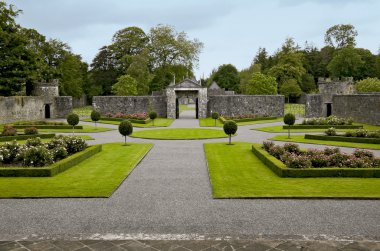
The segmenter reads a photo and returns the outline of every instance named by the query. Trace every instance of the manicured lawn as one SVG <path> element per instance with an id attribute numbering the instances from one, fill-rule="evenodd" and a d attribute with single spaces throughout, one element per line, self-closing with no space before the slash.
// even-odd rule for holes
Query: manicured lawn
<path id="1" fill-rule="evenodd" d="M 84 129 L 74 129 L 75 134 L 76 133 L 93 133 L 109 131 L 115 129 L 110 128 L 106 128 L 98 126 L 97 127 L 88 125 L 84 125 L 78 124 L 84 127 L 82 128 Z M 38 129 L 39 132 L 50 132 L 54 133 L 57 132 L 68 133 L 73 132 L 73 130 L 71 129 Z M 23 132 L 23 129 L 21 129 L 20 132 Z"/>
<path id="2" fill-rule="evenodd" d="M 320 140 L 308 139 L 304 139 L 304 135 L 291 135 L 291 137 L 289 140 L 287 135 L 279 135 L 272 138 L 271 139 L 271 140 L 280 141 L 294 142 L 312 144 L 328 145 L 333 146 L 340 146 L 345 147 L 360 148 L 373 149 L 380 150 L 380 144 L 370 144 L 362 143 L 346 142 L 332 141 Z"/>
<path id="3" fill-rule="evenodd" d="M 153 144 L 130 144 L 124 147 L 122 143 L 103 144 L 103 151 L 64 172 L 53 177 L 33 178 L 16 177 L 14 178 L 0 178 L 0 198 L 12 197 L 16 198 L 29 197 L 109 197 L 147 153 L 151 148 Z"/>
<path id="4" fill-rule="evenodd" d="M 288 104 L 285 104 L 284 114 L 291 113 L 295 115 L 304 116 L 305 114 L 305 105 L 303 104 L 292 104 L 286 103 Z"/>
<path id="5" fill-rule="evenodd" d="M 283 129 L 283 125 L 277 125 L 275 126 L 271 126 L 258 128 L 250 129 L 252 130 L 256 130 L 265 132 L 278 133 L 287 133 L 288 131 L 287 129 Z M 353 123 L 353 125 L 363 125 L 363 128 L 369 131 L 371 131 L 380 130 L 380 126 L 371 125 L 358 123 Z M 291 132 L 323 132 L 327 130 L 328 129 L 291 129 Z M 343 132 L 350 131 L 354 131 L 357 129 L 336 129 L 336 131 Z"/>
<path id="6" fill-rule="evenodd" d="M 187 110 L 195 110 L 195 107 L 191 107 L 187 105 L 179 105 L 179 112 L 181 112 Z"/>
<path id="7" fill-rule="evenodd" d="M 236 142 L 231 147 L 225 143 L 205 143 L 204 147 L 208 164 L 209 173 L 212 186 L 213 197 L 216 198 L 318 198 L 380 198 L 380 179 L 376 178 L 280 178 L 262 163 L 251 151 L 251 143 L 241 142 Z"/>
<path id="8" fill-rule="evenodd" d="M 167 127 L 171 125 L 173 123 L 174 119 L 162 118 L 156 118 L 154 122 L 154 127 Z M 153 127 L 153 122 L 151 121 L 150 123 L 144 124 L 132 123 L 133 127 L 144 128 Z M 100 120 L 96 123 L 104 124 L 108 124 L 119 125 L 121 121 L 102 120 Z M 92 122 L 92 120 L 90 119 L 83 119 L 82 121 L 88 122 Z"/>
<path id="9" fill-rule="evenodd" d="M 174 129 L 167 129 L 147 130 L 135 132 L 131 135 L 131 137 L 151 139 L 163 139 L 176 140 L 185 139 L 189 140 L 194 139 L 202 139 L 219 138 L 223 138 L 227 137 L 223 130 L 215 129 L 203 129 L 183 128 L 178 128 Z"/>
<path id="10" fill-rule="evenodd" d="M 91 106 L 85 106 L 83 107 L 78 107 L 73 109 L 73 113 L 74 113 L 81 117 L 86 116 L 90 116 L 93 109 L 93 107 Z"/>
<path id="11" fill-rule="evenodd" d="M 278 119 L 266 120 L 260 120 L 254 121 L 240 122 L 236 123 L 240 126 L 257 124 L 270 123 L 283 121 L 283 118 L 276 118 Z M 199 119 L 199 123 L 201 127 L 214 127 L 215 124 L 214 119 L 210 118 L 206 118 L 202 119 Z M 216 126 L 219 127 L 223 127 L 223 123 L 218 119 L 216 123 Z"/>

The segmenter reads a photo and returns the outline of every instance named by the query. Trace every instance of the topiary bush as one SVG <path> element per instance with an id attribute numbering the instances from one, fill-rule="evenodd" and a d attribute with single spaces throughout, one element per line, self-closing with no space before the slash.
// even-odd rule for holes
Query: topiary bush
<path id="1" fill-rule="evenodd" d="M 24 129 L 24 134 L 29 135 L 34 135 L 38 134 L 38 129 L 35 127 L 28 127 Z"/>
<path id="2" fill-rule="evenodd" d="M 287 113 L 284 117 L 284 123 L 289 126 L 288 129 L 288 138 L 290 138 L 290 126 L 294 125 L 295 121 L 295 115 L 291 113 Z"/>
<path id="3" fill-rule="evenodd" d="M 122 121 L 119 125 L 118 130 L 119 128 L 119 132 L 123 137 L 124 135 L 125 141 L 125 146 L 126 144 L 126 136 L 130 135 L 130 133 L 131 135 L 133 131 L 133 127 L 132 124 L 128 121 Z"/>
<path id="4" fill-rule="evenodd" d="M 97 121 L 99 121 L 101 117 L 101 116 L 100 112 L 99 112 L 95 110 L 92 111 L 90 117 L 91 115 L 91 120 L 94 121 L 95 125 L 96 128 L 97 125 Z"/>
<path id="5" fill-rule="evenodd" d="M 34 147 L 45 145 L 42 142 L 41 138 L 39 137 L 35 137 L 37 138 L 31 138 L 26 140 L 25 146 L 29 147 L 33 146 Z"/>
<path id="6" fill-rule="evenodd" d="M 21 150 L 20 155 L 21 156 L 22 156 L 24 166 L 28 166 L 39 167 L 43 166 L 48 165 L 54 162 L 54 157 L 51 151 L 49 151 L 46 147 L 42 146 L 29 146 L 31 147 L 26 147 Z"/>
<path id="7" fill-rule="evenodd" d="M 85 140 L 79 137 L 71 136 L 67 136 L 63 137 L 64 142 L 65 140 L 67 152 L 70 154 L 75 154 L 73 153 L 79 152 L 83 150 L 87 147 L 87 144 Z"/>
<path id="8" fill-rule="evenodd" d="M 2 136 L 16 136 L 17 134 L 17 129 L 10 125 L 4 125 L 3 131 L 2 132 Z"/>
<path id="9" fill-rule="evenodd" d="M 213 119 L 214 119 L 215 124 L 214 125 L 216 128 L 216 122 L 219 117 L 219 114 L 217 112 L 213 112 L 211 116 L 212 118 Z"/>
<path id="10" fill-rule="evenodd" d="M 231 145 L 231 136 L 237 132 L 238 127 L 235 121 L 229 120 L 224 123 L 223 129 L 226 135 L 227 134 L 229 137 L 229 145 Z"/>
<path id="11" fill-rule="evenodd" d="M 79 122 L 79 117 L 78 115 L 74 113 L 70 113 L 67 117 L 67 123 L 73 127 L 73 135 L 74 133 L 74 128 Z"/>
<path id="12" fill-rule="evenodd" d="M 155 111 L 151 111 L 150 113 L 149 111 L 149 117 L 152 121 L 152 125 L 154 126 L 154 121 L 157 117 L 157 113 Z"/>
<path id="13" fill-rule="evenodd" d="M 331 127 L 325 131 L 325 134 L 328 136 L 336 136 L 337 135 L 336 130 L 334 127 Z"/>
<path id="14" fill-rule="evenodd" d="M 8 164 L 15 160 L 17 157 L 17 155 L 21 147 L 21 145 L 16 142 L 18 141 L 15 140 L 10 143 L 8 142 L 0 146 L 0 163 Z"/>

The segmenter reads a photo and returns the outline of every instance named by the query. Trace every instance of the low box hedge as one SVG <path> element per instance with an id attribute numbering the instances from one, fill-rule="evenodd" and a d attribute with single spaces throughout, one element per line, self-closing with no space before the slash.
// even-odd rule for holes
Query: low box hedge
<path id="1" fill-rule="evenodd" d="M 0 168 L 0 177 L 52 177 L 60 173 L 65 171 L 70 168 L 91 157 L 102 150 L 102 145 L 93 145 L 82 151 L 74 154 L 47 167 L 12 167 Z"/>
<path id="2" fill-rule="evenodd" d="M 74 128 L 70 125 L 13 125 L 14 128 L 18 129 L 22 129 L 30 127 L 34 127 L 38 129 L 70 129 Z M 83 126 L 74 126 L 75 129 L 83 129 Z"/>
<path id="3" fill-rule="evenodd" d="M 333 127 L 336 129 L 359 129 L 364 127 L 361 125 L 307 125 L 295 124 L 297 125 L 290 126 L 290 129 L 327 129 Z M 284 124 L 283 129 L 289 129 L 289 125 L 285 125 Z"/>
<path id="4" fill-rule="evenodd" d="M 0 136 L 0 142 L 10 141 L 17 140 L 26 140 L 30 138 L 33 138 L 40 137 L 41 139 L 46 138 L 52 138 L 56 135 L 54 134 L 37 134 L 29 135 L 21 134 L 23 135 L 9 136 Z"/>
<path id="5" fill-rule="evenodd" d="M 359 137 L 355 137 L 337 136 L 317 135 L 305 134 L 304 138 L 307 139 L 321 140 L 332 141 L 350 142 L 361 143 L 376 144 L 380 144 L 380 138 L 373 138 Z"/>
<path id="6" fill-rule="evenodd" d="M 252 152 L 267 166 L 277 175 L 281 177 L 301 178 L 314 177 L 346 177 L 369 178 L 380 178 L 380 168 L 336 168 L 332 167 L 326 168 L 317 168 L 295 169 L 287 168 L 285 164 L 271 155 L 263 149 L 262 149 L 260 144 L 252 144 Z"/>
<path id="7" fill-rule="evenodd" d="M 237 119 L 233 119 L 233 121 L 237 122 L 235 123 L 244 122 L 256 121 L 265 120 L 270 120 L 277 119 L 277 117 L 259 117 L 257 118 L 247 118 Z M 223 116 L 219 117 L 219 120 L 224 124 L 227 120 L 223 117 L 221 117 Z"/>
<path id="8" fill-rule="evenodd" d="M 100 121 L 101 120 L 108 121 L 120 121 L 120 122 L 124 120 L 128 120 L 132 123 L 139 124 L 148 124 L 151 120 L 149 118 L 144 120 L 133 119 L 117 118 L 101 117 Z"/>

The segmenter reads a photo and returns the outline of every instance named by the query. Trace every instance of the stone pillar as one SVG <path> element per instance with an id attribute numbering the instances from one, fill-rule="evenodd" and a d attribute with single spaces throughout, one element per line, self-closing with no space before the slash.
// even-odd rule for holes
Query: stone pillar
<path id="1" fill-rule="evenodd" d="M 176 118 L 176 96 L 175 89 L 173 88 L 167 88 L 166 90 L 167 108 L 167 118 L 177 119 Z"/>

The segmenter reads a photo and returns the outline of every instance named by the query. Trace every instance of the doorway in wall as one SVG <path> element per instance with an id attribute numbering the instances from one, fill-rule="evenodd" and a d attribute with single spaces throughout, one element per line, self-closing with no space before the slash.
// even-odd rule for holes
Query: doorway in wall
<path id="1" fill-rule="evenodd" d="M 332 115 L 332 103 L 326 103 L 326 117 L 328 117 Z"/>
<path id="2" fill-rule="evenodd" d="M 46 119 L 51 118 L 50 104 L 45 104 L 45 108 L 44 106 L 45 110 L 45 117 Z"/>

